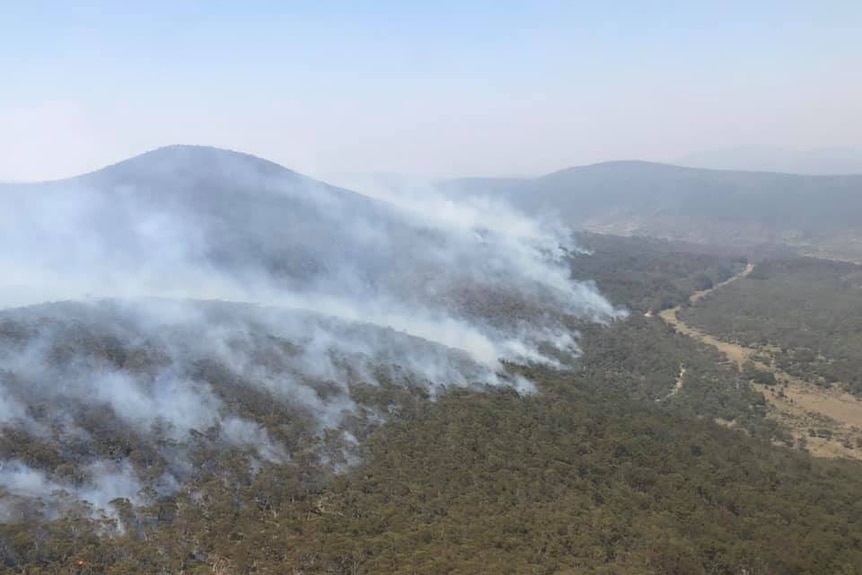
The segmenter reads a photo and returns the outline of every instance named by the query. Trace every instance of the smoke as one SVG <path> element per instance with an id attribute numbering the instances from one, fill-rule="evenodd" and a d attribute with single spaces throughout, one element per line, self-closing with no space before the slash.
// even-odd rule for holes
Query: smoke
<path id="1" fill-rule="evenodd" d="M 39 516 L 54 517 L 65 510 L 75 507 L 80 509 L 79 502 L 88 506 L 85 515 L 98 511 L 112 513 L 111 502 L 117 499 L 125 499 L 136 505 L 145 500 L 141 493 L 144 489 L 128 463 L 112 464 L 105 462 L 97 462 L 87 466 L 83 471 L 87 480 L 85 485 L 55 482 L 48 478 L 45 472 L 34 469 L 18 461 L 0 461 L 0 521 L 13 521 L 27 518 L 17 516 L 33 510 L 32 504 L 28 506 L 26 502 L 37 501 L 41 504 L 38 510 Z"/>
<path id="2" fill-rule="evenodd" d="M 279 422 L 305 421 L 312 436 L 341 429 L 347 446 L 354 444 L 349 422 L 378 422 L 384 414 L 354 398 L 356 386 L 418 388 L 433 396 L 449 386 L 510 386 L 526 394 L 534 391 L 533 383 L 505 372 L 500 360 L 567 365 L 578 353 L 574 320 L 606 321 L 620 315 L 590 284 L 571 281 L 568 264 L 577 249 L 568 230 L 556 223 L 535 221 L 487 199 L 456 200 L 426 188 L 376 191 L 372 198 L 317 182 L 251 156 L 204 148 L 178 147 L 156 151 L 89 175 L 66 181 L 0 187 L 0 361 L 0 427 L 78 454 L 76 468 L 87 480 L 74 488 L 52 477 L 54 460 L 37 469 L 9 460 L 0 474 L 0 486 L 15 496 L 46 497 L 60 489 L 102 507 L 115 496 L 132 499 L 142 484 L 178 485 L 196 471 L 186 462 L 195 445 L 242 451 L 253 461 L 284 462 L 291 459 L 295 441 Z M 124 459 L 135 455 L 132 444 L 109 464 L 101 445 L 116 433 L 155 446 L 156 472 Z"/>

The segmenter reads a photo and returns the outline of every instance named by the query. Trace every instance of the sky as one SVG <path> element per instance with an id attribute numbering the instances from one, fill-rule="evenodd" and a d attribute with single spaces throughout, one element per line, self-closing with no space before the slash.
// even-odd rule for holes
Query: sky
<path id="1" fill-rule="evenodd" d="M 167 144 L 206 144 L 252 153 L 307 174 L 405 173 L 437 177 L 476 175 L 537 175 L 566 167 L 616 159 L 668 160 L 698 151 L 737 146 L 766 145 L 798 149 L 862 145 L 862 3 L 857 0 L 659 1 L 372 0 L 266 1 L 96 1 L 0 0 L 0 181 L 50 180 L 82 173 Z"/>

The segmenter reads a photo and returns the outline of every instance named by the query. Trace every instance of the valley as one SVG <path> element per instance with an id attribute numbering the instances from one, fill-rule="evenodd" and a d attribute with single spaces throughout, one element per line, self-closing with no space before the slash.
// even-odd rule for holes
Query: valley
<path id="1" fill-rule="evenodd" d="M 4 2 L 0 23 L 0 575 L 862 575 L 862 85 L 858 74 L 862 2 L 832 2 L 123 2 Z"/>
<path id="2" fill-rule="evenodd" d="M 770 416 L 787 428 L 791 429 L 797 445 L 817 456 L 862 459 L 862 400 L 846 392 L 839 386 L 823 388 L 785 372 L 770 362 L 766 363 L 761 350 L 721 340 L 701 330 L 687 324 L 679 317 L 682 305 L 662 311 L 658 316 L 681 333 L 714 347 L 744 373 L 748 365 L 752 369 L 771 374 L 775 379 L 775 384 L 769 385 L 753 381 L 752 386 L 767 397 L 770 407 Z M 694 305 L 715 291 L 747 276 L 755 269 L 754 264 L 748 264 L 742 272 L 709 289 L 694 293 L 689 300 L 689 305 Z"/>
<path id="3" fill-rule="evenodd" d="M 180 146 L 161 149 L 68 181 L 0 186 L 0 241 L 0 268 L 12 279 L 0 292 L 0 562 L 7 573 L 276 574 L 288 567 L 295 573 L 699 573 L 842 572 L 862 564 L 862 544 L 852 537 L 862 501 L 857 405 L 854 375 L 858 270 L 849 264 L 800 258 L 785 246 L 747 248 L 668 239 L 594 234 L 496 204 L 429 193 L 418 202 L 377 200 L 319 182 L 253 156 L 210 148 Z"/>

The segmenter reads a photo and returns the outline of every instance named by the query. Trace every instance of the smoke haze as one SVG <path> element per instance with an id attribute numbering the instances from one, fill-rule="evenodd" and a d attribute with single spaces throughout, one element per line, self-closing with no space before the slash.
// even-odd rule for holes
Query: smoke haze
<path id="1" fill-rule="evenodd" d="M 578 355 L 575 321 L 607 321 L 621 315 L 589 284 L 571 281 L 568 261 L 578 252 L 567 229 L 551 222 L 539 223 L 483 198 L 458 201 L 427 188 L 375 194 L 375 199 L 309 179 L 256 157 L 209 148 L 177 147 L 158 150 L 73 180 L 0 187 L 0 277 L 4 277 L 0 297 L 0 427 L 29 441 L 50 441 L 74 456 L 73 473 L 9 458 L 0 474 L 0 491 L 10 497 L 48 497 L 61 490 L 101 508 L 118 496 L 137 503 L 142 484 L 169 492 L 191 476 L 192 447 L 204 441 L 210 448 L 239 450 L 256 462 L 289 462 L 296 447 L 279 425 L 261 423 L 250 415 L 276 409 L 285 421 L 302 421 L 315 437 L 338 430 L 345 463 L 363 430 L 387 415 L 354 399 L 355 386 L 399 386 L 425 390 L 432 397 L 449 386 L 509 386 L 524 394 L 534 392 L 533 383 L 506 373 L 500 361 L 539 362 L 563 368 Z M 128 447 L 106 455 L 92 445 L 117 433 L 157 444 L 146 467 Z"/>

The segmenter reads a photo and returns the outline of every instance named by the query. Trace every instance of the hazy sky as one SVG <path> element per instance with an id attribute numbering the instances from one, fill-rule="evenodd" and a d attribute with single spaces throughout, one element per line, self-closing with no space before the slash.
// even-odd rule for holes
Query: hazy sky
<path id="1" fill-rule="evenodd" d="M 244 1 L 0 1 L 0 179 L 28 180 L 68 176 L 170 143 L 210 144 L 254 153 L 306 173 L 406 172 L 430 175 L 530 174 L 609 159 L 671 159 L 692 151 L 736 145 L 767 144 L 797 148 L 862 145 L 862 4 L 859 0 L 631 1 L 398 0 Z"/>

